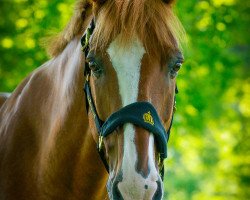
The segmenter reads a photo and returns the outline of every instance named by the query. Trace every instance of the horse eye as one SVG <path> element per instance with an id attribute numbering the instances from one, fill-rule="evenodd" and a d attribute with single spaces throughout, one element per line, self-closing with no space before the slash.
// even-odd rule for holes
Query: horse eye
<path id="1" fill-rule="evenodd" d="M 95 71 L 97 67 L 96 63 L 93 61 L 89 61 L 89 68 L 93 71 Z"/>
<path id="2" fill-rule="evenodd" d="M 176 77 L 178 73 L 178 72 L 180 69 L 182 65 L 182 63 L 180 62 L 175 63 L 171 68 L 170 71 L 170 76 L 172 79 Z"/>
<path id="3" fill-rule="evenodd" d="M 91 70 L 93 75 L 97 78 L 99 78 L 102 73 L 103 70 L 102 69 L 99 64 L 94 61 L 89 61 L 89 67 Z"/>
<path id="4" fill-rule="evenodd" d="M 178 62 L 174 65 L 173 70 L 176 72 L 178 72 L 180 69 L 182 65 L 182 63 Z"/>

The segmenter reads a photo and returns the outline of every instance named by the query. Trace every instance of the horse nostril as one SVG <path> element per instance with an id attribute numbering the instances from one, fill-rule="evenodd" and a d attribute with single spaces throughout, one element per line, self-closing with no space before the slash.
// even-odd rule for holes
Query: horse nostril
<path id="1" fill-rule="evenodd" d="M 107 186 L 108 191 L 110 199 L 113 200 L 124 200 L 118 187 L 118 185 L 123 179 L 123 175 L 121 171 L 113 178 L 115 179 L 109 179 Z"/>
<path id="2" fill-rule="evenodd" d="M 112 196 L 113 198 L 111 199 L 116 200 L 124 200 L 121 194 L 121 192 L 120 192 L 118 187 L 119 181 L 115 181 L 112 188 Z"/>
<path id="3" fill-rule="evenodd" d="M 157 189 L 152 199 L 153 200 L 160 200 L 161 199 L 163 195 L 163 191 L 162 184 L 160 180 L 159 180 L 155 182 L 158 184 L 157 185 Z"/>

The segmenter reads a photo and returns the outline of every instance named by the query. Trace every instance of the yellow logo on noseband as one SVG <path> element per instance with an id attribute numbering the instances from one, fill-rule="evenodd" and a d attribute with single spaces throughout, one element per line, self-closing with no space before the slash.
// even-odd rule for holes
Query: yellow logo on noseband
<path id="1" fill-rule="evenodd" d="M 152 116 L 150 112 L 151 111 L 148 112 L 143 114 L 143 118 L 145 123 L 150 123 L 148 124 L 154 125 L 154 121 Z"/>

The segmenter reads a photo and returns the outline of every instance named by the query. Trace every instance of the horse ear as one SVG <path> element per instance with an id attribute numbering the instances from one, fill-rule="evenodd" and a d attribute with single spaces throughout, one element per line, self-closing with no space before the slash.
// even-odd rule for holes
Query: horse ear
<path id="1" fill-rule="evenodd" d="M 175 0 L 163 0 L 164 3 L 171 4 L 175 2 Z"/>

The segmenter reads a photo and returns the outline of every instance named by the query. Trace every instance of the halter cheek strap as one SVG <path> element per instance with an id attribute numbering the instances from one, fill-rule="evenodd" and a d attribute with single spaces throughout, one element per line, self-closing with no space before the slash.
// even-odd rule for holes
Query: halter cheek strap
<path id="1" fill-rule="evenodd" d="M 89 81 L 89 74 L 87 74 L 86 80 L 84 86 L 84 90 L 86 98 L 86 107 L 87 113 L 90 107 L 90 109 L 94 119 L 96 128 L 99 136 L 99 140 L 97 144 L 98 153 L 104 165 L 108 173 L 109 171 L 109 166 L 105 157 L 105 152 L 102 146 L 103 140 L 102 142 L 102 137 L 100 137 L 100 133 L 103 122 L 99 117 L 97 112 L 96 109 L 91 92 Z"/>
<path id="2" fill-rule="evenodd" d="M 102 125 L 103 125 L 103 122 L 99 117 L 95 106 L 91 92 L 89 80 L 89 73 L 86 78 L 86 81 L 84 86 L 84 90 L 86 98 L 86 103 L 87 111 L 88 111 L 89 107 L 94 118 L 95 123 L 98 133 L 99 134 L 100 134 Z"/>

